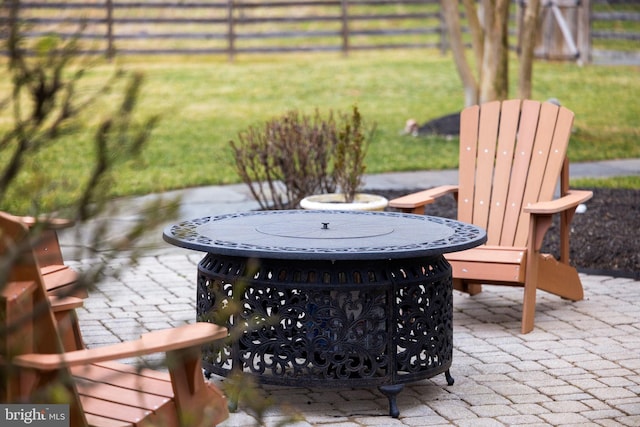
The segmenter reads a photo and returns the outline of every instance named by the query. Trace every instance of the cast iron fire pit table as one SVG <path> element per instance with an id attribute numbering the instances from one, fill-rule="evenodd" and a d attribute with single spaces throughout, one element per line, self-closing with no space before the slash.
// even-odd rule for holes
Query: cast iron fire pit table
<path id="1" fill-rule="evenodd" d="M 454 384 L 450 372 L 453 344 L 451 267 L 442 254 L 474 247 L 486 242 L 486 232 L 479 227 L 446 218 L 387 212 L 322 211 L 293 210 L 289 211 L 254 211 L 188 220 L 165 228 L 163 238 L 173 245 L 207 253 L 198 266 L 197 287 L 197 319 L 228 326 L 232 332 L 227 342 L 210 344 L 203 349 L 203 365 L 206 373 L 226 376 L 237 370 L 256 376 L 260 382 L 278 385 L 320 387 L 376 387 L 389 398 L 390 416 L 399 417 L 396 397 L 406 383 L 445 373 L 448 385 Z"/>

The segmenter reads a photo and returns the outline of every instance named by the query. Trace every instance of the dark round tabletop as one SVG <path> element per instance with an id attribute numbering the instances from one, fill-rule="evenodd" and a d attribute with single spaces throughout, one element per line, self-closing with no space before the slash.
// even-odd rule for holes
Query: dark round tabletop
<path id="1" fill-rule="evenodd" d="M 353 259 L 394 259 L 436 255 L 468 249 L 486 242 L 486 232 L 477 226 L 445 218 L 388 212 L 286 210 L 273 211 L 254 211 L 207 217 L 184 221 L 164 228 L 163 239 L 171 244 L 188 249 L 215 254 L 246 257 L 282 259 L 315 259 L 330 260 Z"/>

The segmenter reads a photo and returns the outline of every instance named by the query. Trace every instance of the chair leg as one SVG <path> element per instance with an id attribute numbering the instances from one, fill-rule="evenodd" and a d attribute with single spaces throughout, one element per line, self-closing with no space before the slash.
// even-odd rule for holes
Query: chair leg
<path id="1" fill-rule="evenodd" d="M 521 333 L 526 334 L 532 331 L 534 327 L 536 300 L 536 295 L 538 279 L 538 254 L 534 253 L 531 249 L 527 254 L 527 267 L 525 277 L 522 313 Z"/>
<path id="2" fill-rule="evenodd" d="M 524 293 L 522 316 L 521 333 L 526 334 L 532 331 L 534 327 L 535 313 L 536 295 L 536 291 L 535 284 L 525 284 Z"/>
<path id="3" fill-rule="evenodd" d="M 457 279 L 453 278 L 453 287 L 454 289 L 462 292 L 467 293 L 471 296 L 475 295 L 482 292 L 482 284 L 470 283 L 461 279 Z"/>
<path id="4" fill-rule="evenodd" d="M 223 394 L 212 384 L 205 383 L 200 359 L 201 355 L 199 346 L 185 349 L 174 350 L 167 353 L 167 361 L 172 382 L 176 405 L 181 426 L 215 425 L 228 417 L 227 403 Z M 209 407 L 210 411 L 201 411 L 204 406 Z"/>
<path id="5" fill-rule="evenodd" d="M 66 311 L 55 311 L 54 313 L 60 334 L 63 347 L 65 351 L 71 351 L 83 349 L 85 347 L 75 310 L 70 310 Z"/>

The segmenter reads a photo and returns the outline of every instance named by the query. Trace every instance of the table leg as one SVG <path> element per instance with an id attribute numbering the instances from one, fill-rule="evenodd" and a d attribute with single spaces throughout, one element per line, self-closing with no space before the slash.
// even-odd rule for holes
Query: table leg
<path id="1" fill-rule="evenodd" d="M 388 398 L 389 402 L 389 415 L 394 418 L 399 418 L 399 411 L 397 403 L 397 395 L 404 389 L 404 384 L 395 384 L 393 385 L 383 385 L 378 387 L 381 393 L 382 393 Z"/>
<path id="2" fill-rule="evenodd" d="M 448 368 L 445 372 L 445 375 L 447 383 L 449 386 L 453 385 L 455 381 L 453 377 L 451 376 L 450 371 Z"/>

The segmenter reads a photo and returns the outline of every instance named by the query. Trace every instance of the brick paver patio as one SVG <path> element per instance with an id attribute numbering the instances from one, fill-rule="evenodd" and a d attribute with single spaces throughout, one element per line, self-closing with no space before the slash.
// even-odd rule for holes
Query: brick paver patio
<path id="1" fill-rule="evenodd" d="M 640 282 L 632 279 L 582 275 L 586 299 L 573 303 L 539 291 L 535 330 L 526 336 L 519 333 L 522 289 L 488 286 L 481 294 L 471 297 L 456 292 L 454 298 L 454 357 L 451 371 L 456 380 L 454 386 L 447 386 L 444 375 L 407 385 L 399 397 L 400 419 L 387 417 L 388 400 L 375 389 L 317 389 L 263 386 L 262 390 L 279 404 L 266 411 L 265 425 L 275 426 L 293 412 L 302 418 L 291 425 L 296 427 L 311 426 L 351 427 L 362 426 L 546 426 L 551 425 L 640 426 Z M 125 272 L 117 279 L 111 279 L 92 292 L 80 314 L 85 340 L 90 347 L 138 337 L 140 333 L 193 321 L 195 316 L 195 275 L 201 253 L 185 253 L 143 257 L 136 267 Z M 256 418 L 242 406 L 224 423 L 223 427 L 256 425 Z M 80 261 L 73 264 L 78 269 L 89 261 Z M 217 376 L 214 381 L 225 382 Z"/>

